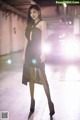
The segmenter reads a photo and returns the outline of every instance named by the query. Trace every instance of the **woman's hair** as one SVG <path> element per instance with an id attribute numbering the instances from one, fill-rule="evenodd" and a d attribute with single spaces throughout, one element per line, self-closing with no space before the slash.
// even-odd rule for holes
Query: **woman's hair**
<path id="1" fill-rule="evenodd" d="M 31 26 L 34 24 L 34 20 L 31 18 L 30 13 L 32 9 L 34 9 L 40 12 L 39 17 L 40 21 L 42 19 L 41 16 L 41 11 L 39 5 L 35 4 L 36 5 L 31 5 L 28 12 L 27 23 L 30 27 Z"/>

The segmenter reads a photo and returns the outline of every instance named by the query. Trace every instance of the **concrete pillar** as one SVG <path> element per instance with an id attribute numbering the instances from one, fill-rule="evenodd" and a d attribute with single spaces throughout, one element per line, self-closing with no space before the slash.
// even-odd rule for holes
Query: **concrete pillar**
<path id="1" fill-rule="evenodd" d="M 0 55 L 1 53 L 1 26 L 2 28 L 1 19 L 1 10 L 0 13 Z"/>
<path id="2" fill-rule="evenodd" d="M 75 17 L 74 20 L 74 29 L 73 30 L 74 34 L 80 34 L 80 17 Z"/>
<path id="3" fill-rule="evenodd" d="M 0 55 L 1 53 L 1 10 L 0 12 Z"/>
<path id="4" fill-rule="evenodd" d="M 9 28 L 10 40 L 10 52 L 12 52 L 12 13 L 9 18 Z"/>

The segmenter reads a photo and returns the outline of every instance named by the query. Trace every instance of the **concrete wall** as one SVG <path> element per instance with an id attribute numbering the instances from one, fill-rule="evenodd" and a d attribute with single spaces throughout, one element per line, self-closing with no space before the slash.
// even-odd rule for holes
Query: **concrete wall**
<path id="1" fill-rule="evenodd" d="M 21 18 L 16 15 L 17 16 L 12 15 L 12 28 L 11 26 L 12 30 L 12 51 L 17 51 L 21 49 L 23 49 L 25 37 L 25 32 L 26 24 L 25 20 L 24 22 L 22 22 L 22 18 Z"/>
<path id="2" fill-rule="evenodd" d="M 6 14 L 2 11 L 0 11 L 0 55 L 9 54 L 11 52 L 13 52 L 18 51 L 23 49 L 24 43 L 26 38 L 25 37 L 25 30 L 24 32 L 26 25 L 26 19 L 24 22 L 22 18 L 16 15 L 12 14 L 9 14 L 6 18 Z"/>
<path id="3" fill-rule="evenodd" d="M 0 10 L 0 54 L 5 54 L 10 52 L 10 34 L 9 33 L 10 29 L 9 31 L 10 27 L 9 22 L 9 17 L 6 19 L 5 15 L 3 18 L 3 14 Z"/>

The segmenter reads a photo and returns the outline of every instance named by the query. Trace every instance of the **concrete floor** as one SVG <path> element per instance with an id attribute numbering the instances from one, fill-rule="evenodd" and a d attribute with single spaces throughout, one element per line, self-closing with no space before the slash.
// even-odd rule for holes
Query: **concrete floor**
<path id="1" fill-rule="evenodd" d="M 21 59 L 22 61 L 22 52 L 18 52 L 10 55 L 0 57 L 0 116 L 1 118 L 2 110 L 3 112 L 5 111 L 9 112 L 9 119 L 10 120 L 26 120 L 28 119 L 30 103 L 30 99 L 29 84 L 26 86 L 21 83 L 22 79 L 22 67 L 23 65 Z M 63 65 L 46 64 L 46 68 L 45 68 L 48 81 L 50 88 L 51 96 L 55 106 L 55 115 L 53 116 L 53 120 L 80 120 L 80 66 L 73 66 L 75 65 L 70 66 L 66 65 L 62 66 Z M 43 86 L 38 84 L 35 84 L 35 102 L 36 100 L 35 110 L 34 114 L 30 117 L 30 120 L 51 120 L 50 116 L 49 115 L 49 111 L 46 96 L 44 92 Z M 12 64 L 11 62 L 10 60 L 12 60 Z M 3 119 L 0 118 L 0 119 L 3 120 Z M 7 120 L 9 120 L 8 119 L 4 119 Z"/>

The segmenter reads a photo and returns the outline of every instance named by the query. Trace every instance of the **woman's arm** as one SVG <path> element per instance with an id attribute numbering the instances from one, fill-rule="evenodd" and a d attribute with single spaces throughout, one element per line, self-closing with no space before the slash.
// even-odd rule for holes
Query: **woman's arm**
<path id="1" fill-rule="evenodd" d="M 25 41 L 23 53 L 22 60 L 24 64 L 25 58 L 25 53 L 28 42 L 26 39 Z"/>
<path id="2" fill-rule="evenodd" d="M 41 46 L 43 47 L 46 41 L 47 37 L 47 31 L 46 33 L 47 30 L 46 25 L 46 21 L 42 21 L 41 26 L 41 34 L 42 32 L 41 37 Z"/>
<path id="3" fill-rule="evenodd" d="M 45 61 L 45 52 L 44 54 L 43 50 L 47 37 L 47 32 L 46 25 L 46 21 L 42 21 L 41 24 L 41 49 L 42 47 L 41 52 L 41 61 Z"/>

